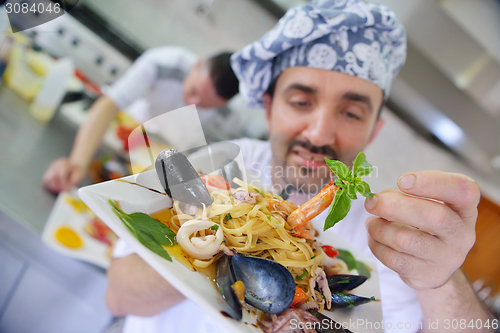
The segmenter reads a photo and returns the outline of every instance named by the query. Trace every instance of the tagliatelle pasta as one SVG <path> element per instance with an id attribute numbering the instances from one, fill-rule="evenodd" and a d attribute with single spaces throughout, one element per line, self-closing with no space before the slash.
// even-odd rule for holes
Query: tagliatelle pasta
<path id="1" fill-rule="evenodd" d="M 242 253 L 275 261 L 286 267 L 291 273 L 297 285 L 304 290 L 310 298 L 314 298 L 314 283 L 311 288 L 310 279 L 314 277 L 318 267 L 322 270 L 325 260 L 325 255 L 320 246 L 313 241 L 294 236 L 290 233 L 293 229 L 279 211 L 274 210 L 268 203 L 268 198 L 283 201 L 281 197 L 253 185 L 248 185 L 235 178 L 234 182 L 241 186 L 236 189 L 227 190 L 211 188 L 211 194 L 214 199 L 213 204 L 205 209 L 206 218 L 222 229 L 224 237 L 223 246 L 230 250 L 234 249 L 238 253 Z M 186 209 L 181 203 L 175 202 L 172 209 L 174 214 L 171 223 L 171 227 L 178 235 L 182 225 L 188 221 L 192 224 L 193 216 L 185 213 Z M 255 203 L 238 202 L 232 195 L 240 191 L 245 191 L 253 194 L 257 197 Z M 200 268 L 206 268 L 214 263 L 216 256 L 206 259 L 198 258 L 194 255 L 193 266 Z M 207 228 L 191 234 L 191 240 L 198 238 L 205 240 L 216 232 Z M 347 266 L 341 259 L 334 259 L 334 269 L 340 273 L 348 273 Z M 202 212 L 198 208 L 197 219 L 202 223 Z"/>

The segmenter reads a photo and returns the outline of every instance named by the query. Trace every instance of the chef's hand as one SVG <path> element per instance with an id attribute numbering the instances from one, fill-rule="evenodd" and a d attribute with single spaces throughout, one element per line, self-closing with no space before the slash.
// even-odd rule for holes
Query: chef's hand
<path id="1" fill-rule="evenodd" d="M 42 180 L 47 189 L 54 193 L 58 193 L 62 191 L 70 191 L 73 187 L 77 185 L 82 181 L 86 174 L 85 168 L 79 165 L 73 163 L 67 158 L 63 157 L 58 159 L 53 162 L 45 173 Z"/>
<path id="2" fill-rule="evenodd" d="M 366 223 L 369 235 L 369 246 L 376 257 L 384 264 L 399 274 L 406 284 L 417 290 L 433 289 L 444 285 L 462 264 L 475 241 L 475 224 L 477 216 L 477 208 L 480 198 L 480 189 L 473 180 L 464 175 L 434 171 L 419 171 L 402 175 L 398 180 L 398 186 L 401 191 L 394 189 L 379 193 L 364 202 L 367 211 L 377 216 L 369 218 Z"/>

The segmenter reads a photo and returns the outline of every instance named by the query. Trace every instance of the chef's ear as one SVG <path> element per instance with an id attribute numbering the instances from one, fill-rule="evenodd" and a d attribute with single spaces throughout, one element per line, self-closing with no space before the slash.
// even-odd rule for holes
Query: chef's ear
<path id="1" fill-rule="evenodd" d="M 263 103 L 265 111 L 266 117 L 266 127 L 268 132 L 270 132 L 271 112 L 272 98 L 269 93 L 265 93 L 263 96 Z"/>

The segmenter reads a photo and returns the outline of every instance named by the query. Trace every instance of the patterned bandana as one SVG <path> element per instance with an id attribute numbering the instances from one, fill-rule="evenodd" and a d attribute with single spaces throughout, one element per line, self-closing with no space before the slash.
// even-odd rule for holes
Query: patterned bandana
<path id="1" fill-rule="evenodd" d="M 232 56 L 231 63 L 240 83 L 240 91 L 250 107 L 263 107 L 262 98 L 271 83 L 286 68 L 296 66 L 304 66 L 338 71 L 364 79 L 377 85 L 384 91 L 384 99 L 388 98 L 391 82 L 406 60 L 406 35 L 403 27 L 397 19 L 393 11 L 384 5 L 364 2 L 359 0 L 318 0 L 288 10 L 273 29 L 268 32 L 259 40 L 247 46 Z"/>

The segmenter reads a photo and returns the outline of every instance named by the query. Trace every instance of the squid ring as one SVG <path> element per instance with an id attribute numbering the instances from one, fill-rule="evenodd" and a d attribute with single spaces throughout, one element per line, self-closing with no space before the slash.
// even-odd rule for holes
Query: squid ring
<path id="1" fill-rule="evenodd" d="M 196 259 L 209 259 L 219 252 L 224 238 L 222 228 L 219 227 L 215 235 L 211 235 L 198 237 L 194 237 L 190 238 L 191 235 L 199 231 L 211 228 L 215 223 L 210 221 L 196 220 L 191 220 L 184 223 L 178 231 L 176 238 L 178 243 L 183 249 L 185 251 Z"/>

